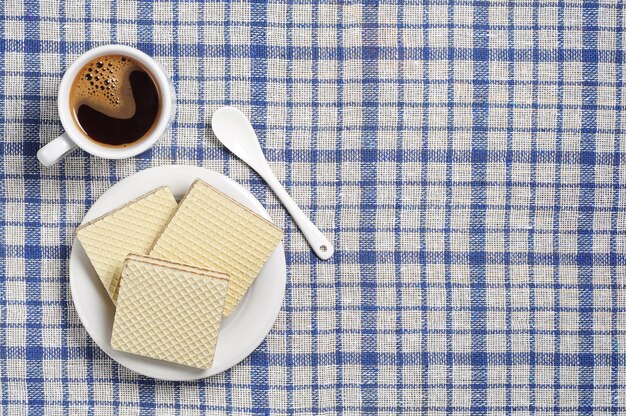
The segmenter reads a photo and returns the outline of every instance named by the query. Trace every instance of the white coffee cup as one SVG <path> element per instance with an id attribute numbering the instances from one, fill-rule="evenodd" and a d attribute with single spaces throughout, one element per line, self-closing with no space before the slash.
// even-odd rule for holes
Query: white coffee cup
<path id="1" fill-rule="evenodd" d="M 81 148 L 92 155 L 109 159 L 122 159 L 137 155 L 145 151 L 157 142 L 173 120 L 176 109 L 175 93 L 172 82 L 159 64 L 146 54 L 134 48 L 121 45 L 106 45 L 89 50 L 78 58 L 68 69 L 62 79 L 59 89 L 58 100 L 59 116 L 65 132 L 40 149 L 37 154 L 39 161 L 46 166 L 51 166 L 77 147 Z M 73 83 L 82 68 L 93 59 L 106 55 L 120 55 L 132 58 L 143 66 L 150 74 L 156 83 L 160 93 L 161 103 L 159 115 L 154 127 L 149 135 L 134 143 L 118 148 L 104 146 L 88 138 L 77 124 L 72 114 L 73 110 L 70 106 L 70 95 Z"/>

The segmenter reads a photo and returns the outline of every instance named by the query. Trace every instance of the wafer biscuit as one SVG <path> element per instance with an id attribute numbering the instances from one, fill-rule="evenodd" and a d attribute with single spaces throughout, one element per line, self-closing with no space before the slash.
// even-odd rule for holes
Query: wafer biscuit
<path id="1" fill-rule="evenodd" d="M 227 274 L 143 256 L 129 255 L 124 264 L 120 286 L 118 302 L 114 322 L 111 342 L 113 349 L 199 368 L 210 368 L 212 364 L 229 283 Z"/>
<path id="2" fill-rule="evenodd" d="M 226 317 L 234 310 L 281 239 L 284 232 L 271 222 L 261 217 L 239 203 L 199 179 L 193 183 L 166 227 L 156 241 L 150 253 L 152 256 L 194 265 L 214 270 L 224 271 L 230 275 L 230 283 L 224 311 Z"/>
<path id="3" fill-rule="evenodd" d="M 167 223 L 177 206 L 176 200 L 168 187 L 160 187 L 117 209 L 78 228 L 77 236 L 103 284 L 113 301 L 116 303 L 119 278 L 124 259 L 129 253 L 142 254 L 147 254 L 155 239 Z"/>

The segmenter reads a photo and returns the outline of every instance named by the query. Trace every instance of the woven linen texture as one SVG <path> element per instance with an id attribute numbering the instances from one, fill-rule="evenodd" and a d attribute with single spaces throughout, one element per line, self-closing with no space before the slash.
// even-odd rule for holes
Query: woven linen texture
<path id="1" fill-rule="evenodd" d="M 613 0 L 361 2 L 247 1 L 5 1 L 0 2 L 0 251 L 0 385 L 3 414 L 153 414 L 382 414 L 624 414 L 626 410 L 626 176 L 624 126 L 624 2 Z M 251 190 L 285 232 L 288 284 L 283 308 L 269 336 L 250 357 L 228 372 L 199 382 L 173 383 L 143 378 L 114 363 L 91 341 L 74 311 L 68 283 L 68 260 L 75 231 L 87 209 L 110 186 L 138 170 L 174 163 L 202 166 L 226 174 Z M 76 151 L 52 168 L 42 168 L 34 156 L 38 148 L 62 132 L 56 109 L 57 89 L 64 70 L 85 50 L 108 43 L 128 44 L 154 56 L 172 76 L 178 98 L 178 111 L 172 126 L 152 150 L 130 160 L 106 161 Z M 318 261 L 282 206 L 260 178 L 219 144 L 208 126 L 212 112 L 223 104 L 235 105 L 250 117 L 273 169 L 302 208 L 333 239 L 337 254 L 327 262 Z"/>

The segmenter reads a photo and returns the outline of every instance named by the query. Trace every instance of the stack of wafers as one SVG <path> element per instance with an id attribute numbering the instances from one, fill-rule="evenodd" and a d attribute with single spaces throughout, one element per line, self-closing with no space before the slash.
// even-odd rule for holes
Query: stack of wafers
<path id="1" fill-rule="evenodd" d="M 281 229 L 201 180 L 196 180 L 178 204 L 168 187 L 158 188 L 119 208 L 80 227 L 77 236 L 116 308 L 111 344 L 117 350 L 200 368 L 211 368 L 222 318 L 233 312 L 280 241 L 283 234 Z"/>

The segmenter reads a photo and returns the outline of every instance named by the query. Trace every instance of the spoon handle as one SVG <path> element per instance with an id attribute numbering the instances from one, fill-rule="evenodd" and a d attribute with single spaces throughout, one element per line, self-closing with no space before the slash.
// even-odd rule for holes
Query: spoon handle
<path id="1" fill-rule="evenodd" d="M 320 259 L 325 260 L 329 259 L 334 254 L 334 247 L 326 237 L 299 207 L 275 176 L 268 165 L 265 169 L 257 171 L 278 197 L 289 212 L 313 250 Z"/>

